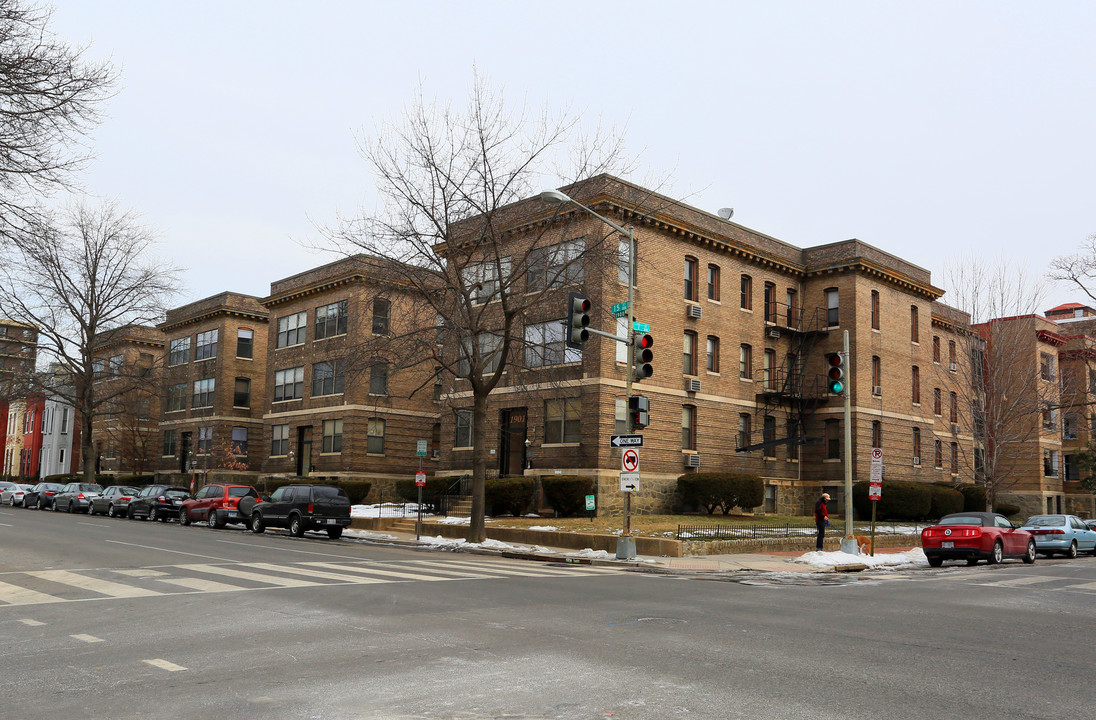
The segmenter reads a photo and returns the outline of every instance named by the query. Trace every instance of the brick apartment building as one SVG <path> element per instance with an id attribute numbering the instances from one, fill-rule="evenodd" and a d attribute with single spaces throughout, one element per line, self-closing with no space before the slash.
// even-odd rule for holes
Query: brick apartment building
<path id="1" fill-rule="evenodd" d="M 0 318 L 0 427 L 0 475 L 20 475 L 27 465 L 27 457 L 24 443 L 27 400 L 19 382 L 20 378 L 34 370 L 37 354 L 37 328 L 11 320 Z"/>
<path id="2" fill-rule="evenodd" d="M 256 297 L 228 291 L 168 311 L 164 322 L 157 326 L 164 346 L 160 384 L 161 409 L 157 450 L 158 472 L 168 481 L 188 486 L 193 474 L 231 471 L 242 475 L 237 479 L 251 483 L 259 474 L 267 457 L 263 443 L 263 414 L 267 401 L 267 362 L 268 312 Z"/>

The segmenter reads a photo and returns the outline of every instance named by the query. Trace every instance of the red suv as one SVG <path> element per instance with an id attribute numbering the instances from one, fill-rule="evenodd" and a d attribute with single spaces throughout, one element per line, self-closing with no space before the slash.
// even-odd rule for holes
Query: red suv
<path id="1" fill-rule="evenodd" d="M 193 498 L 184 501 L 180 511 L 180 523 L 185 526 L 194 521 L 207 521 L 210 528 L 218 529 L 223 527 L 228 523 L 238 523 L 247 524 L 249 512 L 254 503 L 259 501 L 259 496 L 254 487 L 243 485 L 214 483 L 201 488 Z M 254 500 L 244 503 L 244 508 L 240 508 L 240 503 L 246 497 Z"/>

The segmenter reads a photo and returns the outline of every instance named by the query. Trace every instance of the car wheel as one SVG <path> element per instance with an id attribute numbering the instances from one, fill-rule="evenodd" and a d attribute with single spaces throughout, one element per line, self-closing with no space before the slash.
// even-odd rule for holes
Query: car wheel
<path id="1" fill-rule="evenodd" d="M 95 511 L 93 503 L 89 502 L 87 509 L 87 513 L 89 516 L 93 516 L 97 514 Z"/>
<path id="2" fill-rule="evenodd" d="M 343 527 L 335 527 L 333 528 L 328 528 L 326 531 L 329 538 L 333 540 L 338 540 L 341 536 L 343 531 Z"/>
<path id="3" fill-rule="evenodd" d="M 154 522 L 160 519 L 157 508 L 154 506 L 150 508 L 148 516 L 149 521 L 153 521 Z"/>
<path id="4" fill-rule="evenodd" d="M 300 515 L 294 514 L 290 516 L 288 528 L 291 535 L 298 538 L 303 536 L 304 532 L 304 525 Z"/>
<path id="5" fill-rule="evenodd" d="M 998 540 L 994 544 L 989 561 L 988 559 L 989 564 L 1000 564 L 1003 559 L 1003 544 Z"/>
<path id="6" fill-rule="evenodd" d="M 1022 559 L 1025 564 L 1033 564 L 1036 559 L 1036 548 L 1034 540 L 1029 540 L 1026 552 Z"/>
<path id="7" fill-rule="evenodd" d="M 12 495 L 9 499 L 9 506 L 11 507 L 15 507 L 15 499 Z M 1096 553 L 1096 546 L 1094 546 L 1094 553 Z"/>
<path id="8" fill-rule="evenodd" d="M 1067 552 L 1067 557 L 1072 559 L 1078 557 L 1078 549 L 1076 541 L 1072 541 L 1070 546 Z"/>
<path id="9" fill-rule="evenodd" d="M 66 507 L 66 512 L 70 514 L 73 512 L 73 504 L 71 500 L 70 500 Z"/>
<path id="10" fill-rule="evenodd" d="M 265 529 L 261 513 L 257 512 L 252 512 L 250 519 L 250 528 L 253 533 L 258 534 L 263 533 Z"/>
<path id="11" fill-rule="evenodd" d="M 185 527 L 191 525 L 191 520 L 187 509 L 183 507 L 180 511 L 179 520 L 180 525 Z"/>
<path id="12" fill-rule="evenodd" d="M 57 502 L 55 501 L 50 505 L 51 512 L 57 512 L 58 510 Z"/>
<path id="13" fill-rule="evenodd" d="M 225 521 L 219 510 L 214 509 L 209 512 L 208 526 L 212 529 L 222 529 L 225 525 Z"/>
<path id="14" fill-rule="evenodd" d="M 1094 556 L 1096 556 L 1096 544 L 1095 542 L 1091 554 Z"/>
<path id="15" fill-rule="evenodd" d="M 116 518 L 116 513 L 114 505 L 112 503 L 108 505 L 107 514 L 107 518 Z"/>
<path id="16" fill-rule="evenodd" d="M 943 558 L 941 557 L 929 556 L 927 558 L 928 562 L 931 567 L 937 568 L 942 566 Z"/>
<path id="17" fill-rule="evenodd" d="M 44 503 L 43 501 L 40 497 L 37 501 L 36 506 L 39 511 L 44 510 Z"/>

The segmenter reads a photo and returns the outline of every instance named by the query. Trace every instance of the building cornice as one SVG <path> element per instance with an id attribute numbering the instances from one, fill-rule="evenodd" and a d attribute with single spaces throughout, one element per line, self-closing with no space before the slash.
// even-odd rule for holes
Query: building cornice
<path id="1" fill-rule="evenodd" d="M 266 323 L 270 320 L 266 315 L 246 310 L 220 307 L 174 322 L 164 322 L 155 327 L 166 333 L 180 328 L 202 323 L 217 317 L 235 317 L 251 321 Z"/>

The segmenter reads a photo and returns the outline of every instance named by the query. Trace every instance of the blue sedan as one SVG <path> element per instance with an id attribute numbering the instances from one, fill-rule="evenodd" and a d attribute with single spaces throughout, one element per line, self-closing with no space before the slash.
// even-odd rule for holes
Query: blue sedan
<path id="1" fill-rule="evenodd" d="M 1076 558 L 1079 552 L 1089 552 L 1096 556 L 1096 531 L 1090 528 L 1077 516 L 1060 514 L 1031 516 L 1021 528 L 1029 531 L 1035 539 L 1037 552 L 1050 556 L 1056 553 L 1061 553 L 1071 558 Z"/>

